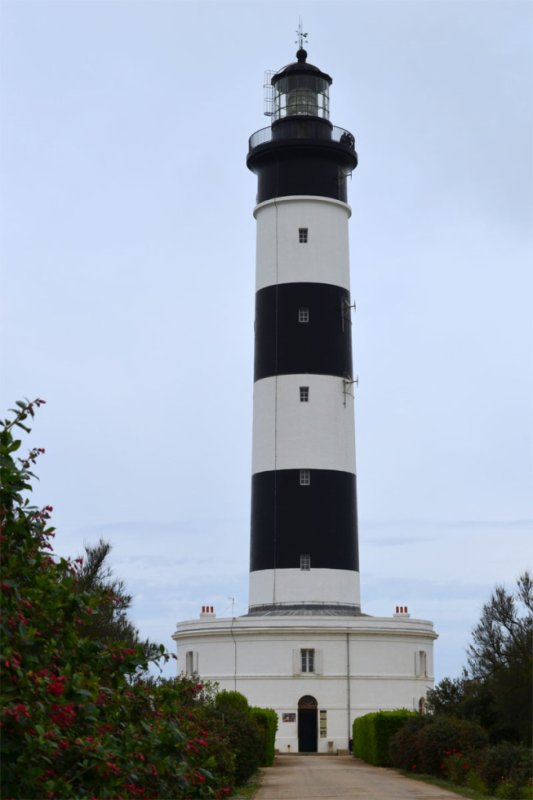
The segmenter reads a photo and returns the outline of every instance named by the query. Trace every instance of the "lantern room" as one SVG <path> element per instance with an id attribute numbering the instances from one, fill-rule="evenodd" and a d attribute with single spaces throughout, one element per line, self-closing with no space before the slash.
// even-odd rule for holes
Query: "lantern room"
<path id="1" fill-rule="evenodd" d="M 332 78 L 314 66 L 306 62 L 307 52 L 301 47 L 297 53 L 297 62 L 289 65 L 274 75 L 271 82 L 273 88 L 272 109 L 271 114 L 273 122 L 291 116 L 311 116 L 329 120 L 329 87 L 332 82 Z"/>

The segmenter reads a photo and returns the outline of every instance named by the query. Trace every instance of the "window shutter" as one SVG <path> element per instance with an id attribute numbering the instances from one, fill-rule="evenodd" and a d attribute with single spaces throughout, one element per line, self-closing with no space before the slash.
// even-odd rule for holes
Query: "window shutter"
<path id="1" fill-rule="evenodd" d="M 419 653 L 417 650 L 415 653 L 415 664 L 414 666 L 415 676 L 419 675 L 420 668 L 419 661 Z"/>
<path id="2" fill-rule="evenodd" d="M 301 654 L 299 649 L 293 649 L 293 674 L 301 674 Z"/>
<path id="3" fill-rule="evenodd" d="M 199 657 L 198 651 L 194 651 L 193 656 L 193 669 L 195 674 L 199 674 L 199 669 L 198 662 L 199 660 L 198 655 Z"/>
<path id="4" fill-rule="evenodd" d="M 315 658 L 315 670 L 314 670 L 316 674 L 322 674 L 323 670 L 323 651 L 319 649 L 315 649 L 314 660 Z"/>

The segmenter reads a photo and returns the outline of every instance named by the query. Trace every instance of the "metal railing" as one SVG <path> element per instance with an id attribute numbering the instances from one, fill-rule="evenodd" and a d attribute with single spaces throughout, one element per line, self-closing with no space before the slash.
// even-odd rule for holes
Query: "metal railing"
<path id="1" fill-rule="evenodd" d="M 337 126 L 332 126 L 331 133 L 331 141 L 339 142 L 345 145 L 351 150 L 355 150 L 355 140 L 353 134 L 346 130 Z M 272 141 L 272 127 L 268 126 L 255 132 L 249 139 L 249 150 L 266 143 Z M 294 138 L 310 138 L 304 134 L 299 137 L 297 136 Z"/>

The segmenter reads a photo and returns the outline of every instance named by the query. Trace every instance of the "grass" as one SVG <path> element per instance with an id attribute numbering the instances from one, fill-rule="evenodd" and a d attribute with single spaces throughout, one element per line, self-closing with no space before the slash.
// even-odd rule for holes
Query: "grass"
<path id="1" fill-rule="evenodd" d="M 402 774 L 409 778 L 437 786 L 441 788 L 446 789 L 459 795 L 474 800 L 496 800 L 491 796 L 489 796 L 480 792 L 469 788 L 465 786 L 461 786 L 439 778 L 429 775 L 413 773 L 405 770 L 401 770 Z"/>
<path id="2" fill-rule="evenodd" d="M 253 800 L 253 798 L 260 787 L 263 776 L 263 771 L 260 769 L 243 785 L 234 789 L 234 793 L 230 796 L 232 800 Z"/>

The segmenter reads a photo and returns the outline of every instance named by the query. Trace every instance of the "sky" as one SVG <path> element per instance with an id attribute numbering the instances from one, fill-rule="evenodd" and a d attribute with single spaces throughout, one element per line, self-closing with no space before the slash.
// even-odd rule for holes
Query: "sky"
<path id="1" fill-rule="evenodd" d="M 18 398 L 45 398 L 26 444 L 45 447 L 33 501 L 54 506 L 56 552 L 74 557 L 100 538 L 112 542 L 111 566 L 133 595 L 132 617 L 142 634 L 171 648 L 175 622 L 196 617 L 204 604 L 213 605 L 218 616 L 247 613 L 252 416 L 255 241 L 255 179 L 245 166 L 248 136 L 270 123 L 263 113 L 263 75 L 294 61 L 299 17 L 308 36 L 309 61 L 331 75 L 331 122 L 354 132 L 360 163 L 349 184 L 352 294 L 357 306 L 353 324 L 360 554 L 363 612 L 388 617 L 397 605 L 407 605 L 413 617 L 433 620 L 439 638 L 435 646 L 436 679 L 460 675 L 473 626 L 496 584 L 512 589 L 517 577 L 532 564 L 533 408 L 532 320 L 533 206 L 533 2 L 518 0 L 205 1 L 200 0 L 0 0 L 0 106 L 1 418 Z"/>

